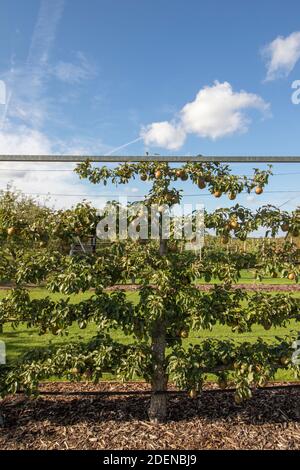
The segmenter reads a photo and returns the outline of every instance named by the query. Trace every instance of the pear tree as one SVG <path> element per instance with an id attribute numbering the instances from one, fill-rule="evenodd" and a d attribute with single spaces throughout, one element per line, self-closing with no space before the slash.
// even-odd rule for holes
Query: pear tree
<path id="1" fill-rule="evenodd" d="M 200 392 L 208 374 L 214 374 L 221 388 L 225 390 L 230 382 L 237 387 L 234 398 L 237 404 L 250 397 L 252 388 L 263 386 L 281 368 L 291 369 L 299 375 L 298 366 L 292 360 L 295 336 L 278 337 L 271 343 L 260 338 L 253 343 L 239 340 L 239 334 L 248 332 L 257 324 L 268 330 L 272 327 L 287 326 L 292 319 L 299 320 L 299 299 L 285 293 L 250 292 L 235 288 L 243 270 L 252 262 L 258 279 L 271 275 L 284 277 L 287 283 L 297 283 L 299 276 L 299 249 L 295 241 L 300 229 L 299 211 L 288 212 L 269 205 L 253 211 L 234 202 L 238 195 L 244 191 L 253 192 L 259 197 L 267 184 L 272 171 L 255 169 L 251 178 L 234 175 L 229 166 L 219 163 L 188 163 L 179 167 L 163 162 L 146 162 L 118 164 L 114 167 L 94 166 L 87 160 L 75 169 L 79 176 L 97 185 L 126 185 L 133 179 L 140 179 L 149 190 L 142 204 L 147 208 L 147 237 L 130 241 L 118 236 L 119 228 L 110 244 L 101 246 L 94 252 L 71 255 L 67 249 L 45 250 L 41 245 L 31 254 L 22 249 L 12 264 L 11 273 L 15 286 L 0 302 L 0 322 L 10 321 L 15 328 L 21 323 L 38 329 L 41 335 L 49 333 L 66 337 L 64 346 L 50 345 L 41 349 L 28 352 L 15 363 L 0 368 L 0 393 L 4 396 L 21 390 L 29 394 L 37 393 L 39 383 L 53 376 L 76 380 L 90 380 L 96 383 L 109 373 L 123 380 L 142 378 L 151 384 L 151 396 L 148 414 L 152 421 L 164 421 L 167 416 L 167 393 L 169 381 L 196 398 Z M 201 251 L 184 249 L 186 240 L 180 240 L 170 234 L 169 240 L 163 236 L 161 208 L 169 208 L 181 202 L 183 195 L 176 183 L 187 180 L 195 185 L 197 191 L 209 191 L 215 199 L 226 195 L 233 206 L 204 213 L 205 227 L 222 240 L 222 245 L 228 249 L 217 250 L 211 245 L 205 245 Z M 67 211 L 52 211 L 46 234 L 58 248 L 62 241 L 68 248 L 74 235 L 84 238 L 94 234 L 106 215 L 85 202 Z M 256 253 L 249 261 L 249 254 L 231 250 L 228 244 L 231 238 L 245 241 L 254 230 L 265 230 L 264 243 L 258 244 Z M 68 341 L 68 330 L 75 322 L 82 329 L 92 322 L 97 328 L 97 333 L 88 341 Z M 236 334 L 237 340 L 229 339 L 194 338 L 201 331 L 208 331 L 217 325 L 227 325 Z M 29 282 L 46 286 L 50 294 L 43 299 L 32 299 L 26 286 Z M 139 282 L 138 299 L 135 303 L 121 287 L 133 277 Z M 158 236 L 154 239 L 149 238 L 152 206 L 158 207 Z M 90 296 L 73 303 L 72 295 L 89 292 Z M 200 291 L 196 284 L 199 279 L 210 285 L 208 289 Z M 275 243 L 275 237 L 283 232 L 285 237 L 281 247 Z M 138 211 L 128 212 L 131 223 L 141 216 Z M 122 330 L 125 341 L 116 338 L 115 330 Z M 58 300 L 53 300 L 51 293 L 65 294 Z M 115 211 L 119 212 L 123 209 L 114 202 Z M 30 233 L 31 221 L 24 232 Z M 5 270 L 0 260 L 0 274 Z"/>

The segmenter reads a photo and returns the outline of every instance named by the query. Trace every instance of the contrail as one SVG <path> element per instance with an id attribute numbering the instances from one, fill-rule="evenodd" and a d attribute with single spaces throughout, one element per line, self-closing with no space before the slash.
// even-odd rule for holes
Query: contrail
<path id="1" fill-rule="evenodd" d="M 143 139 L 144 138 L 140 137 L 136 139 L 120 146 L 116 148 L 115 148 L 105 155 L 103 156 L 109 156 L 116 152 L 117 151 L 122 149 Z"/>
<path id="2" fill-rule="evenodd" d="M 288 203 L 298 198 L 299 197 L 299 193 L 298 195 L 294 197 L 289 199 L 282 204 L 277 207 L 280 208 L 287 204 Z"/>
<path id="3" fill-rule="evenodd" d="M 2 80 L 0 80 L 0 105 L 5 105 L 6 103 L 6 86 L 4 81 Z"/>
<path id="4" fill-rule="evenodd" d="M 6 118 L 8 111 L 10 100 L 11 102 L 12 93 L 13 92 L 9 91 L 6 97 L 6 99 L 4 111 L 3 116 L 0 123 L 0 131 L 3 128 L 6 120 Z"/>
<path id="5" fill-rule="evenodd" d="M 64 8 L 65 0 L 51 0 L 51 3 L 47 0 L 42 0 L 40 6 L 37 20 L 34 29 L 26 63 L 26 68 L 25 72 L 27 75 L 32 77 L 33 82 L 35 78 L 35 87 L 40 87 L 38 79 L 44 75 L 44 67 L 47 63 L 49 53 L 55 40 L 57 27 L 62 16 Z M 3 115 L 0 124 L 0 129 L 2 129 L 5 123 L 12 97 L 12 91 L 10 90 L 8 94 Z M 11 81 L 13 85 L 13 76 Z"/>
<path id="6" fill-rule="evenodd" d="M 2 82 L 4 83 L 4 103 L 0 103 L 0 104 L 4 104 L 4 111 L 1 119 L 0 126 L 0 130 L 2 130 L 4 126 L 6 119 L 10 102 L 12 97 L 12 93 L 11 90 L 9 90 L 6 82 Z M 10 61 L 12 65 L 12 56 L 10 60 Z"/>
<path id="7" fill-rule="evenodd" d="M 42 0 L 40 6 L 37 21 L 34 29 L 27 59 L 27 67 L 42 67 L 47 64 L 50 51 L 55 40 L 57 27 L 63 14 L 65 0 L 51 0 L 50 2 L 47 0 Z"/>

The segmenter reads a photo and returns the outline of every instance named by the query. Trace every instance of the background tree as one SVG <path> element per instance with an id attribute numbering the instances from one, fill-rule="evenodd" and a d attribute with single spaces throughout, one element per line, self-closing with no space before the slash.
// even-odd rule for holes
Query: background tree
<path id="1" fill-rule="evenodd" d="M 15 366 L 1 369 L 1 392 L 3 396 L 21 389 L 28 393 L 35 392 L 40 381 L 54 375 L 76 380 L 86 377 L 96 382 L 108 371 L 126 380 L 139 376 L 151 383 L 152 395 L 149 410 L 150 420 L 164 421 L 167 413 L 167 386 L 170 379 L 180 388 L 189 390 L 192 399 L 200 391 L 208 371 L 216 374 L 220 387 L 225 388 L 230 380 L 237 386 L 235 397 L 237 403 L 250 396 L 252 386 L 260 386 L 273 377 L 279 367 L 291 367 L 298 373 L 298 367 L 291 362 L 292 344 L 295 337 L 278 339 L 276 343 L 270 345 L 259 338 L 255 344 L 220 340 L 205 339 L 184 349 L 182 342 L 193 330 L 210 329 L 218 323 L 230 326 L 235 333 L 250 331 L 253 324 L 261 324 L 266 328 L 286 325 L 291 318 L 299 319 L 299 301 L 288 294 L 249 293 L 232 287 L 249 261 L 257 269 L 257 277 L 273 273 L 297 283 L 299 272 L 299 251 L 291 237 L 298 236 L 300 224 L 298 211 L 291 213 L 283 212 L 269 205 L 254 212 L 235 203 L 232 208 L 218 210 L 205 214 L 205 226 L 222 238 L 222 246 L 226 247 L 232 236 L 244 242 L 255 229 L 264 228 L 272 238 L 257 248 L 257 253 L 249 260 L 249 254 L 228 249 L 215 250 L 210 246 L 204 247 L 202 257 L 196 252 L 182 250 L 181 242 L 173 239 L 169 243 L 160 235 L 160 239 L 145 243 L 116 241 L 96 252 L 83 255 L 70 256 L 67 250 L 38 250 L 29 257 L 26 253 L 21 254 L 12 274 L 17 287 L 0 303 L 0 318 L 2 322 L 12 318 L 14 326 L 24 321 L 29 327 L 38 327 L 41 333 L 66 334 L 69 326 L 76 321 L 82 329 L 91 321 L 98 326 L 98 334 L 87 343 L 75 342 L 59 348 L 53 346 L 27 354 Z M 201 190 L 207 188 L 216 199 L 226 193 L 232 202 L 241 191 L 262 193 L 271 172 L 255 170 L 252 178 L 233 175 L 228 165 L 216 163 L 189 163 L 179 168 L 160 162 L 147 162 L 118 165 L 114 168 L 94 167 L 88 161 L 78 166 L 77 174 L 95 184 L 127 184 L 132 177 L 153 183 L 143 203 L 149 208 L 152 204 L 171 206 L 181 201 L 182 195 L 174 182 L 190 180 Z M 48 225 L 47 233 L 52 242 L 64 240 L 68 246 L 74 234 L 84 237 L 95 232 L 99 217 L 96 210 L 87 203 L 83 203 L 68 211 L 59 211 L 51 214 L 53 223 Z M 69 295 L 94 289 L 92 297 L 74 304 L 70 298 L 53 301 L 49 296 L 39 300 L 31 300 L 29 293 L 24 287 L 29 282 L 45 284 L 50 291 Z M 110 293 L 105 289 L 127 281 L 133 276 L 140 281 L 139 301 L 134 305 L 120 289 Z M 222 283 L 212 285 L 212 290 L 201 292 L 195 285 L 195 281 L 203 277 L 207 283 L 216 278 Z M 126 344 L 113 340 L 110 333 L 114 328 L 121 328 L 131 341 Z M 287 235 L 280 250 L 274 246 L 274 237 L 283 230 Z"/>

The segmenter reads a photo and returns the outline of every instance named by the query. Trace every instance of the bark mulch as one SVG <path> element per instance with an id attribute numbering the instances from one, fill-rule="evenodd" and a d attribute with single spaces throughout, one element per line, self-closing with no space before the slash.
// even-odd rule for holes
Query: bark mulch
<path id="1" fill-rule="evenodd" d="M 232 391 L 210 391 L 214 386 L 210 384 L 197 400 L 192 400 L 184 395 L 171 396 L 169 400 L 169 414 L 167 423 L 157 425 L 147 421 L 147 408 L 149 404 L 149 396 L 144 395 L 122 396 L 42 396 L 37 399 L 27 399 L 22 396 L 8 397 L 0 403 L 0 449 L 119 449 L 126 450 L 145 449 L 149 450 L 170 449 L 300 449 L 300 389 L 264 389 L 256 391 L 253 398 L 244 404 L 239 406 L 234 403 Z M 42 385 L 41 390 L 48 391 L 111 391 L 146 390 L 147 386 L 140 383 L 102 383 L 96 386 L 91 384 L 72 384 L 54 383 Z"/>

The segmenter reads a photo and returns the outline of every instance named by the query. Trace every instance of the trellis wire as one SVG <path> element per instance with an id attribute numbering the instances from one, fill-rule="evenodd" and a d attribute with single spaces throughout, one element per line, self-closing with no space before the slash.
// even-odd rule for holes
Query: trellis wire
<path id="1" fill-rule="evenodd" d="M 68 169 L 62 168 L 63 169 L 55 168 L 57 169 L 43 168 L 45 169 L 38 168 L 40 169 L 34 168 L 4 168 L 0 167 L 0 172 L 22 172 L 20 173 L 29 172 L 74 172 L 75 168 Z M 286 173 L 272 173 L 272 177 L 277 176 L 287 176 L 300 175 L 300 173 L 298 172 L 290 172 Z M 240 175 L 236 175 L 241 177 L 243 176 L 247 176 L 249 177 L 253 175 L 249 173 L 249 174 Z"/>
<path id="2" fill-rule="evenodd" d="M 108 156 L 70 155 L 0 155 L 0 162 L 33 162 L 46 163 L 61 162 L 78 163 L 88 160 L 94 163 L 99 162 L 103 163 L 140 162 L 190 163 L 208 163 L 210 162 L 221 163 L 300 163 L 300 156 L 205 156 L 201 155 L 193 156 L 164 156 L 160 155 L 140 156 L 121 156 L 112 155 Z M 101 197 L 105 196 L 114 197 L 119 197 L 112 195 L 81 195 L 53 194 L 53 196 L 86 197 Z M 30 195 L 51 196 L 51 194 L 36 194 L 32 193 Z M 136 195 L 132 196 L 128 195 L 127 197 L 144 197 L 146 196 Z M 192 197 L 200 195 L 185 195 L 185 197 Z M 272 192 L 283 193 L 284 191 L 274 191 Z M 202 194 L 202 196 L 208 196 L 211 194 Z M 299 191 L 286 191 L 290 193 Z M 265 191 L 269 193 L 270 191 Z"/>
<path id="3" fill-rule="evenodd" d="M 31 196 L 54 197 L 78 197 L 97 198 L 120 197 L 120 196 L 128 198 L 145 198 L 145 195 L 137 194 L 131 195 L 123 193 L 115 194 L 103 194 L 99 193 L 81 194 L 56 193 L 38 193 L 24 192 L 25 195 Z M 291 194 L 293 193 L 300 194 L 300 190 L 271 190 L 269 191 L 264 191 L 264 194 L 268 194 L 273 193 L 277 194 L 286 193 Z M 196 194 L 183 194 L 182 197 L 208 197 L 212 195 L 211 193 L 206 193 L 200 194 L 194 193 Z M 248 194 L 248 191 L 243 191 L 239 194 Z M 6 189 L 1 188 L 0 191 L 5 191 Z"/>

